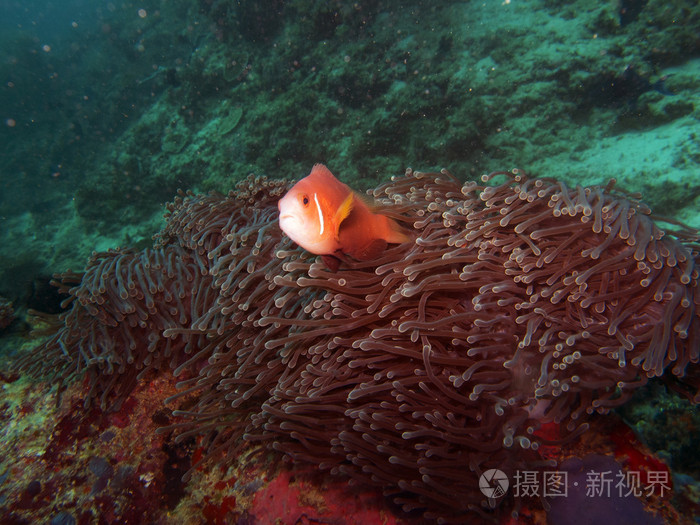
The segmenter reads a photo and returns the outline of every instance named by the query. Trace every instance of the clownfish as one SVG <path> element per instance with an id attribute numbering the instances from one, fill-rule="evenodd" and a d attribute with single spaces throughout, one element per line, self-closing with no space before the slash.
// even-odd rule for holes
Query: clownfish
<path id="1" fill-rule="evenodd" d="M 333 262 L 332 258 L 345 254 L 357 260 L 369 260 L 379 255 L 390 244 L 403 243 L 411 239 L 394 220 L 373 210 L 365 201 L 348 186 L 340 181 L 323 164 L 315 164 L 308 176 L 296 183 L 278 202 L 280 228 L 298 245 L 311 253 L 323 256 L 326 263 L 331 269 L 337 269 L 338 261 Z"/>

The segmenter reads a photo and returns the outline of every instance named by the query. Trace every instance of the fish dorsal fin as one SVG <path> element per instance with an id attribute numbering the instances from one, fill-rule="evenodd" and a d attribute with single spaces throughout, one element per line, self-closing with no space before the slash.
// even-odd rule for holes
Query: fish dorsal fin
<path id="1" fill-rule="evenodd" d="M 310 175 L 313 175 L 321 177 L 329 177 L 333 179 L 337 179 L 324 164 L 318 163 L 313 165 Z"/>
<path id="2" fill-rule="evenodd" d="M 373 198 L 365 193 L 354 191 L 354 197 L 363 204 L 364 204 L 371 213 L 380 213 L 383 208 L 381 204 L 377 203 Z"/>
<path id="3" fill-rule="evenodd" d="M 336 229 L 335 233 L 336 237 L 338 237 L 340 226 L 343 221 L 348 217 L 352 210 L 354 206 L 354 199 L 355 197 L 353 192 L 350 192 L 348 195 L 338 208 L 335 213 L 334 222 Z"/>

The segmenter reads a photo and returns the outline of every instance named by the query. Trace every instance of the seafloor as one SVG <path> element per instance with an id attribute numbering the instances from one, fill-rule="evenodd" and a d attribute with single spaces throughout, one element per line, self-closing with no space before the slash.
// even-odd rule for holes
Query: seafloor
<path id="1" fill-rule="evenodd" d="M 178 445 L 154 430 L 172 421 L 163 400 L 175 391 L 175 380 L 166 374 L 139 385 L 118 413 L 82 410 L 85 385 L 77 383 L 63 392 L 10 371 L 13 360 L 40 342 L 42 321 L 28 314 L 28 308 L 56 314 L 58 301 L 47 285 L 53 272 L 82 269 L 90 253 L 120 246 L 147 247 L 162 221 L 163 205 L 180 189 L 226 191 L 251 173 L 277 178 L 298 178 L 323 161 L 344 181 L 358 189 L 373 187 L 410 166 L 424 171 L 445 167 L 465 181 L 495 169 L 521 167 L 536 176 L 557 178 L 571 185 L 604 184 L 613 177 L 626 192 L 640 192 L 655 213 L 700 227 L 700 14 L 696 0 L 593 1 L 505 0 L 472 2 L 269 0 L 251 3 L 217 0 L 76 1 L 51 3 L 47 0 L 0 4 L 0 295 L 0 343 L 2 350 L 0 406 L 0 523 L 284 523 L 414 523 L 420 518 L 403 514 L 374 491 L 348 486 L 343 479 L 321 478 L 305 466 L 291 466 L 265 450 L 251 449 L 233 463 L 202 466 L 186 484 L 180 479 L 202 452 L 195 440 Z M 700 464 L 697 409 L 654 383 L 575 443 L 550 452 L 556 460 L 594 452 L 611 455 L 634 470 L 672 472 L 673 498 L 645 501 L 668 523 L 700 522 Z M 512 523 L 554 523 L 539 503 L 523 507 Z"/>

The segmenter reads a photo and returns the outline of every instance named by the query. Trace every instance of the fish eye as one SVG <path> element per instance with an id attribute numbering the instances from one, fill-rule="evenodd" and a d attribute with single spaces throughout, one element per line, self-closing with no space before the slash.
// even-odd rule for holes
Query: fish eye
<path id="1" fill-rule="evenodd" d="M 308 206 L 309 202 L 309 198 L 305 193 L 302 197 L 302 202 L 304 206 Z"/>

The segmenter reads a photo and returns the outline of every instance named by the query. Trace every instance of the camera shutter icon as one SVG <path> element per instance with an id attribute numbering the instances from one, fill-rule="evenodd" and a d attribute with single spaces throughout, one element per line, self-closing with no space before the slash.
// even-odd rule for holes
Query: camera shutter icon
<path id="1" fill-rule="evenodd" d="M 491 469 L 484 472 L 479 479 L 479 487 L 484 496 L 490 499 L 497 499 L 505 495 L 509 485 L 509 481 L 507 476 L 503 471 L 496 469 Z"/>

